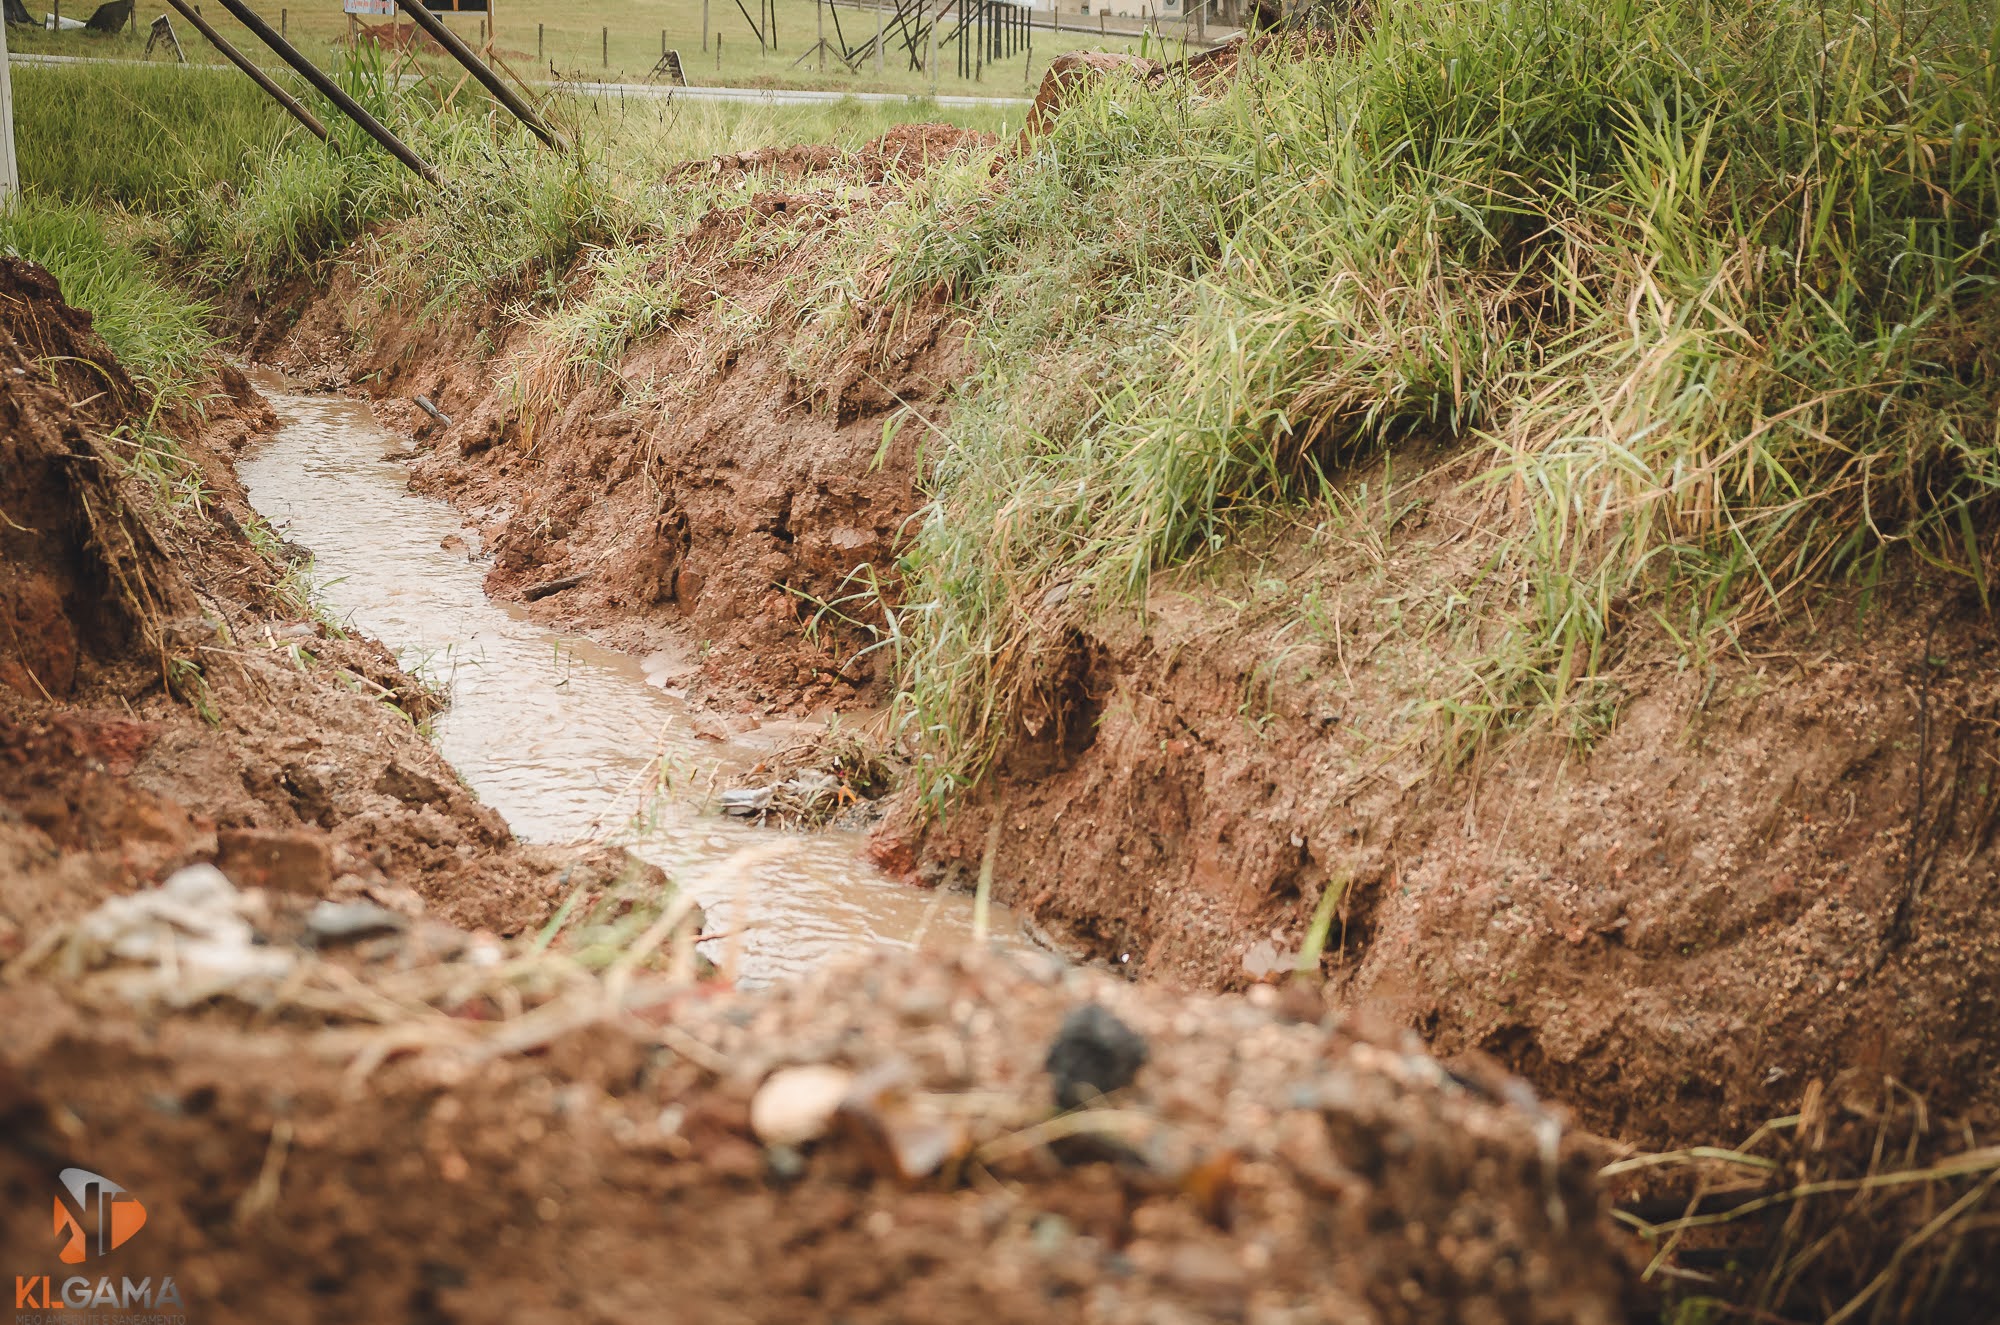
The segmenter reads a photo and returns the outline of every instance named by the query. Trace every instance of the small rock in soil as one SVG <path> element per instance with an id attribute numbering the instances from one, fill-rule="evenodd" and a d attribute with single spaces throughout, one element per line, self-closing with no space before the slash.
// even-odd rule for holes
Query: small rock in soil
<path id="1" fill-rule="evenodd" d="M 444 787 L 436 779 L 392 761 L 375 780 L 373 787 L 375 791 L 392 796 L 405 803 L 415 805 L 448 803 L 449 797 Z"/>
<path id="2" fill-rule="evenodd" d="M 357 939 L 371 935 L 400 931 L 407 926 L 407 919 L 396 912 L 369 902 L 347 902 L 321 901 L 309 913 L 306 920 L 307 935 L 319 945 Z"/>
<path id="3" fill-rule="evenodd" d="M 829 1065 L 810 1065 L 780 1069 L 767 1079 L 751 1101 L 750 1120 L 753 1132 L 768 1146 L 798 1146 L 824 1136 L 853 1081 L 853 1072 Z"/>
<path id="4" fill-rule="evenodd" d="M 259 829 L 222 829 L 218 834 L 216 867 L 236 884 L 308 896 L 324 895 L 334 878 L 332 863 L 332 841 L 324 832 L 313 830 Z"/>
<path id="5" fill-rule="evenodd" d="M 1089 1004 L 1068 1014 L 1047 1056 L 1046 1067 L 1053 1080 L 1056 1102 L 1064 1109 L 1081 1107 L 1100 1096 L 1107 1095 L 1130 1084 L 1149 1056 L 1145 1039 L 1100 1005 Z"/>

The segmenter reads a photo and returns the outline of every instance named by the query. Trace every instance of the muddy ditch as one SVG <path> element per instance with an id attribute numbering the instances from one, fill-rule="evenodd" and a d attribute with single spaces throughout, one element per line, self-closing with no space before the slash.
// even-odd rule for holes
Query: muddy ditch
<path id="1" fill-rule="evenodd" d="M 1482 519 L 1442 468 L 1406 486 L 1422 511 L 1378 558 L 1320 538 L 1307 552 L 1253 549 L 1200 584 L 1163 584 L 1138 615 L 1052 613 L 1047 632 L 1073 641 L 1051 672 L 1044 735 L 1017 732 L 992 782 L 945 824 L 922 822 L 905 803 L 875 835 L 876 859 L 906 878 L 967 885 L 997 814 L 1003 821 L 995 884 L 1036 932 L 1072 954 L 1196 988 L 1237 988 L 1286 972 L 1325 888 L 1343 891 L 1323 974 L 1341 1002 L 1369 999 L 1454 1052 L 1493 1052 L 1609 1132 L 1669 1145 L 1786 1113 L 1810 1081 L 1888 1073 L 1956 1108 L 1982 1099 L 1994 1052 L 1996 951 L 1977 922 L 1994 880 L 1991 622 L 1970 599 L 1942 607 L 1928 665 L 1919 596 L 1819 604 L 1813 621 L 1759 631 L 1699 673 L 1635 646 L 1608 738 L 1583 757 L 1567 744 L 1522 744 L 1459 775 L 1440 775 L 1439 741 L 1407 715 L 1472 661 L 1401 632 L 1399 615 L 1473 577 L 1492 547 L 1463 533 Z M 257 333 L 258 348 L 291 365 L 334 364 L 412 432 L 414 484 L 466 510 L 488 541 L 487 589 L 504 600 L 575 581 L 525 610 L 670 659 L 696 701 L 766 716 L 820 712 L 883 698 L 863 637 L 806 627 L 864 568 L 880 573 L 919 505 L 910 428 L 881 456 L 884 418 L 904 400 L 935 409 L 963 360 L 962 330 L 942 307 L 923 306 L 886 339 L 870 324 L 818 356 L 825 373 L 803 377 L 782 334 L 722 358 L 705 357 L 711 318 L 693 311 L 539 413 L 524 408 L 519 373 L 539 360 L 530 329 L 470 311 L 418 328 L 374 315 L 351 273 Z M 661 277 L 754 304 L 816 253 L 816 220 L 775 270 L 725 257 L 715 238 L 797 221 L 751 204 L 713 215 L 659 261 Z M 837 158 L 776 152 L 699 164 L 700 169 L 774 172 L 794 200 L 824 175 L 845 182 Z M 705 383 L 691 401 L 657 405 L 620 387 L 664 375 Z M 1292 608 L 1311 593 L 1325 621 L 1302 638 Z M 1923 730 L 1923 779 L 1942 794 L 1912 823 Z M 409 403 L 419 393 L 443 406 L 447 428 Z M 1408 456 L 1398 472 L 1420 474 L 1440 457 Z"/>
<path id="2" fill-rule="evenodd" d="M 450 696 L 430 724 L 436 746 L 474 795 L 526 840 L 552 844 L 613 840 L 678 878 L 692 880 L 717 938 L 703 949 L 752 984 L 802 971 L 842 951 L 925 939 L 949 945 L 970 937 L 970 898 L 952 891 L 922 893 L 887 877 L 866 860 L 866 835 L 855 829 L 784 835 L 714 812 L 732 787 L 823 730 L 816 724 L 737 713 L 714 715 L 688 705 L 671 653 L 637 658 L 535 623 L 520 606 L 486 597 L 476 531 L 444 504 L 413 494 L 397 438 L 377 425 L 367 404 L 341 395 L 298 395 L 273 373 L 256 380 L 278 415 L 273 437 L 247 452 L 238 467 L 251 503 L 284 537 L 310 550 L 325 612 L 352 630 L 395 645 L 399 658 Z M 1014 938 L 1010 916 L 998 910 L 990 922 L 997 937 Z M 712 869 L 754 849 L 755 870 Z"/>
<path id="3" fill-rule="evenodd" d="M 834 1303 L 855 1318 L 1007 1317 L 1341 1319 L 1611 1319 L 1652 1305 L 1630 1272 L 1652 1249 L 1604 1232 L 1602 1201 L 1645 1223 L 1770 1201 L 1769 1212 L 1676 1240 L 1675 1281 L 1734 1295 L 1767 1264 L 1790 1267 L 1780 1300 L 1831 1310 L 1882 1284 L 1928 1283 L 1947 1306 L 1989 1291 L 1991 1228 L 1917 1236 L 1989 1180 L 1999 955 L 1983 921 L 1995 891 L 1992 625 L 1973 603 L 1827 606 L 1829 626 L 1762 629 L 1703 672 L 1638 659 L 1620 678 L 1619 719 L 1593 748 L 1522 742 L 1449 776 L 1409 708 L 1454 657 L 1396 629 L 1397 607 L 1450 584 L 1482 556 L 1441 477 L 1385 555 L 1318 539 L 1159 586 L 1145 613 L 1070 620 L 1045 722 L 1015 734 L 990 783 L 942 825 L 899 803 L 873 836 L 873 858 L 902 880 L 962 890 L 992 850 L 996 893 L 1047 946 L 1143 983 L 1026 956 L 1015 964 L 898 962 L 786 982 L 760 1000 L 689 986 L 678 956 L 610 981 L 533 963 L 474 978 L 487 947 L 350 954 L 327 979 L 396 991 L 402 1011 L 370 1029 L 349 1001 L 295 1005 L 257 988 L 145 1031 L 84 985 L 26 983 L 4 994 L 47 1031 L 11 1047 L 0 1103 L 19 1119 L 12 1196 L 47 1156 L 88 1148 L 176 1193 L 170 1248 L 225 1317 L 276 1281 L 344 1313 L 608 1318 L 677 1290 L 724 1320 Z M 195 861 L 293 898 L 362 900 L 453 928 L 530 939 L 569 905 L 618 911 L 681 875 L 794 841 L 770 888 L 722 872 L 697 887 L 732 974 L 793 972 L 836 921 L 875 938 L 958 927 L 928 893 L 863 870 L 855 836 L 777 839 L 666 807 L 652 841 L 569 854 L 663 769 L 718 787 L 801 723 L 887 697 L 862 635 L 807 626 L 865 567 L 881 573 L 921 500 L 914 436 L 882 444 L 892 410 L 942 405 L 966 361 L 950 308 L 929 302 L 801 361 L 782 337 L 738 345 L 700 311 L 626 351 L 610 376 L 555 373 L 530 329 L 494 308 L 384 315 L 359 250 L 326 287 L 243 317 L 244 347 L 304 383 L 362 391 L 373 403 L 238 382 L 190 441 L 216 496 L 208 511 L 111 534 L 75 517 L 74 473 L 117 412 L 75 390 L 8 400 L 49 423 L 42 502 L 69 541 L 7 582 L 15 628 L 5 842 L 27 884 L 10 892 L 1 952 Z M 660 259 L 659 280 L 752 306 L 813 260 L 813 239 L 866 201 L 836 157 L 780 152 L 699 165 L 759 181 Z M 1154 1050 L 1119 1106 L 1138 1122 L 1058 1125 L 1047 1053 L 1068 1010 L 1113 1005 Z M 321 557 L 346 637 L 291 611 L 282 566 L 247 549 L 244 487 Z M 753 1121 L 775 1067 L 832 1065 L 842 1074 L 804 1140 L 772 1143 Z M 806 233 L 775 269 L 729 255 L 760 226 Z M 1312 983 L 1282 983 L 1329 896 L 1334 926 Z M 1755 1136 L 1746 1157 L 1641 1161 L 1631 1153 Z M 452 682 L 447 710 L 367 635 Z M 728 1255 L 664 1268 L 648 1248 L 695 1239 Z M 1302 642 L 1286 609 L 1312 591 L 1331 625 Z M 400 1235 L 384 1261 L 373 1230 L 393 1194 Z M 282 1225 L 259 1194 L 275 1188 L 306 1202 Z M 143 1105 L 104 1086 L 109 1069 L 145 1084 Z M 665 408 L 632 383 L 693 383 Z M 563 1254 L 581 1244 L 608 1270 L 586 1277 Z M 1240 1099 L 1216 1083 L 1269 1068 Z"/>
<path id="4" fill-rule="evenodd" d="M 696 977 L 692 903 L 622 848 L 527 847 L 459 779 L 413 719 L 436 719 L 445 750 L 471 749 L 497 715 L 469 682 L 456 715 L 360 633 L 299 616 L 298 570 L 251 513 L 290 506 L 332 559 L 417 538 L 386 583 L 357 560 L 351 590 L 394 620 L 472 615 L 495 676 L 544 636 L 478 599 L 470 570 L 416 558 L 443 541 L 382 477 L 381 439 L 329 401 L 221 388 L 208 413 L 168 421 L 208 484 L 198 504 L 144 483 L 126 455 L 131 401 L 105 348 L 39 271 L 0 261 L 0 410 L 11 496 L 0 591 L 6 606 L 0 915 L 0 1220 L 22 1312 L 87 1307 L 132 1291 L 172 1319 L 608 1320 L 660 1309 L 697 1319 L 1163 1319 L 1163 1313 L 1265 1319 L 1615 1321 L 1628 1285 L 1593 1175 L 1604 1153 L 1502 1073 L 1448 1074 L 1408 1032 L 1326 1019 L 1275 997 L 1180 997 L 1036 954 L 880 957 L 741 994 Z M 605 970 L 556 945 L 499 939 L 551 913 L 565 888 L 665 906 Z M 667 701 L 628 669 L 581 657 L 568 678 L 584 705 Z M 116 1185 L 119 1217 L 95 1224 L 87 1189 L 66 1223 L 61 1173 Z M 560 822 L 590 799 L 539 781 L 514 790 Z M 557 720 L 517 707 L 514 735 L 531 743 Z M 331 494 L 343 482 L 368 486 L 378 517 Z"/>
<path id="5" fill-rule="evenodd" d="M 1454 773 L 1410 710 L 1468 659 L 1397 629 L 1402 612 L 1471 577 L 1489 549 L 1463 533 L 1480 522 L 1441 467 L 1411 485 L 1421 511 L 1381 553 L 1315 538 L 1308 549 L 1259 548 L 1186 584 L 1162 583 L 1139 614 L 1050 622 L 1073 642 L 1048 690 L 1049 721 L 1015 734 L 990 783 L 942 825 L 900 802 L 874 836 L 874 857 L 895 874 L 933 886 L 968 887 L 993 840 L 996 892 L 1045 946 L 1182 989 L 1243 990 L 1290 974 L 1315 910 L 1334 892 L 1334 932 L 1317 971 L 1327 1004 L 1413 1028 L 1450 1061 L 1500 1063 L 1605 1135 L 1648 1148 L 1735 1142 L 1775 1119 L 1820 1119 L 1800 1172 L 1868 1172 L 1895 1132 L 1909 1166 L 1991 1134 L 2000 955 L 1983 922 L 1996 888 L 1993 623 L 1972 599 L 1931 601 L 1913 585 L 1872 604 L 1829 598 L 1806 621 L 1752 630 L 1733 653 L 1695 671 L 1639 644 L 1617 680 L 1617 719 L 1593 748 L 1527 740 Z M 867 640 L 808 629 L 811 602 L 838 598 L 864 567 L 880 573 L 920 503 L 914 449 L 882 448 L 884 419 L 905 402 L 935 410 L 964 366 L 963 331 L 939 304 L 818 351 L 807 373 L 782 334 L 717 353 L 716 328 L 698 311 L 626 352 L 615 369 L 523 403 L 521 369 L 538 361 L 531 331 L 473 309 L 424 326 L 379 317 L 352 271 L 256 329 L 259 353 L 363 387 L 412 436 L 414 485 L 466 511 L 491 553 L 486 589 L 531 614 L 669 660 L 695 702 L 758 716 L 804 715 L 882 700 L 881 677 L 849 662 Z M 753 306 L 812 261 L 817 236 L 859 202 L 836 157 L 778 151 L 697 165 L 750 178 L 745 205 L 718 210 L 660 260 L 658 278 Z M 806 233 L 775 269 L 726 255 L 743 234 L 778 225 Z M 1927 1216 L 1901 1211 L 1853 1255 L 1843 1275 L 1879 1264 Z M 701 382 L 694 396 L 657 408 L 624 384 L 662 379 Z M 1292 606 L 1313 593 L 1328 627 L 1301 641 Z M 448 426 L 410 403 L 420 393 L 440 406 Z M 1925 1100 L 1918 1121 L 1884 1099 Z M 1406 456 L 1404 474 L 1448 457 Z"/>

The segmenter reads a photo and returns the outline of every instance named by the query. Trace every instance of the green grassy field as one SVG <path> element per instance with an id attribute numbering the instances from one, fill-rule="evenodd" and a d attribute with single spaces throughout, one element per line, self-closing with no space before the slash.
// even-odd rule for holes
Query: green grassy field
<path id="1" fill-rule="evenodd" d="M 554 97 L 546 109 L 582 147 L 573 157 L 550 152 L 519 130 L 495 135 L 487 114 L 460 97 L 456 111 L 440 112 L 451 80 L 430 79 L 390 92 L 381 60 L 334 55 L 331 65 L 349 89 L 441 170 L 448 188 L 431 190 L 320 103 L 334 136 L 330 146 L 312 140 L 247 80 L 229 70 L 117 64 L 18 66 L 14 71 L 23 204 L 0 215 L 0 252 L 12 251 L 51 268 L 75 301 L 94 310 L 116 353 L 158 389 L 170 391 L 186 381 L 212 340 L 205 327 L 207 302 L 232 287 L 309 272 L 369 228 L 404 220 L 424 260 L 406 267 L 412 291 L 429 300 L 501 285 L 540 300 L 579 251 L 597 245 L 642 245 L 675 225 L 703 190 L 659 191 L 654 185 L 675 162 L 714 153 L 808 141 L 855 145 L 910 120 L 941 120 L 977 129 L 1002 130 L 1010 113 L 1002 108 L 941 109 L 927 101 L 828 101 L 799 106 Z"/>
<path id="2" fill-rule="evenodd" d="M 597 81 L 639 81 L 649 76 L 664 45 L 680 51 L 691 82 L 735 86 L 780 86 L 919 95 L 932 91 L 931 76 L 911 70 L 902 46 L 890 41 L 879 78 L 871 60 L 854 73 L 830 59 L 823 74 L 816 58 L 797 63 L 818 38 L 813 0 L 777 0 L 777 50 L 760 51 L 756 35 L 733 0 L 581 0 L 562 6 L 542 0 L 495 0 L 500 57 L 525 79 L 547 79 L 551 74 Z M 1085 34 L 1037 31 L 1031 56 L 1023 51 L 986 69 L 979 79 L 959 77 L 954 56 L 940 55 L 935 90 L 941 94 L 1027 96 L 1054 55 L 1081 49 L 1161 52 L 1160 43 Z M 36 28 L 10 28 L 10 47 L 21 52 L 137 58 L 145 47 L 147 27 L 158 14 L 171 12 L 160 0 L 140 0 L 137 31 L 108 36 L 80 32 L 48 33 Z M 258 10 L 313 58 L 324 61 L 348 32 L 348 22 L 336 0 L 280 5 L 263 0 Z M 213 0 L 201 12 L 227 38 L 265 65 L 277 62 Z M 837 12 L 850 49 L 874 37 L 873 12 L 843 8 Z M 175 15 L 174 25 L 191 61 L 216 59 L 199 34 Z M 477 44 L 486 15 L 448 15 L 453 29 Z M 64 7 L 65 17 L 88 18 L 95 0 L 78 0 Z M 33 0 L 29 8 L 39 16 L 49 10 L 49 0 Z M 828 10 L 826 37 L 835 41 L 834 20 Z M 703 14 L 710 34 L 704 51 Z"/>

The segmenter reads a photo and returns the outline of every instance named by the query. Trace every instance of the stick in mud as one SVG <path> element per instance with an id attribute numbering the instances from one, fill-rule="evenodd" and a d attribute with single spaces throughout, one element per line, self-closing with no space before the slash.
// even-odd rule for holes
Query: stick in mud
<path id="1" fill-rule="evenodd" d="M 589 577 L 579 574 L 547 581 L 527 588 L 522 595 L 523 601 L 534 602 L 583 584 Z"/>
<path id="2" fill-rule="evenodd" d="M 324 125 L 301 104 L 222 36 L 185 0 L 168 0 L 169 4 L 188 21 L 227 59 L 249 77 L 318 139 L 325 141 L 328 135 Z M 281 9 L 281 24 L 285 12 Z"/>

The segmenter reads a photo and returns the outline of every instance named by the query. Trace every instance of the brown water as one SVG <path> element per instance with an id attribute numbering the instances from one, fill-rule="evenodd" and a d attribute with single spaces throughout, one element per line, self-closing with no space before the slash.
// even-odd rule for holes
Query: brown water
<path id="1" fill-rule="evenodd" d="M 739 935 L 708 946 L 719 961 L 730 943 L 746 984 L 798 972 L 834 954 L 872 944 L 942 946 L 970 939 L 971 898 L 919 890 L 887 878 L 865 861 L 863 835 L 853 832 L 783 833 L 720 817 L 707 808 L 731 773 L 752 766 L 798 727 L 767 728 L 720 743 L 695 737 L 688 705 L 651 683 L 639 660 L 581 639 L 554 633 L 514 606 L 490 601 L 482 591 L 484 564 L 440 545 L 451 535 L 472 539 L 457 511 L 408 491 L 406 465 L 383 457 L 402 443 L 376 423 L 366 403 L 340 396 L 294 394 L 272 373 L 257 381 L 282 420 L 277 436 L 239 467 L 253 504 L 284 536 L 312 550 L 321 597 L 334 617 L 396 649 L 405 667 L 450 686 L 451 703 L 434 725 L 437 744 L 471 788 L 526 840 L 556 844 L 597 836 L 620 841 L 688 883 L 708 912 L 710 931 Z M 666 793 L 647 800 L 643 791 L 659 768 L 668 774 Z M 1006 941 L 1018 930 L 996 907 L 991 930 Z"/>

